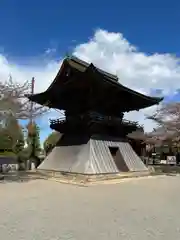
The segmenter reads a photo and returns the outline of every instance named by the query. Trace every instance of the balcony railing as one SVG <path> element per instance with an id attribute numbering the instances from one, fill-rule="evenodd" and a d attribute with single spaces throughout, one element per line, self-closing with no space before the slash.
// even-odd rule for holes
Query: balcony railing
<path id="1" fill-rule="evenodd" d="M 89 113 L 84 115 L 73 116 L 68 118 L 68 120 L 64 117 L 63 117 L 56 119 L 51 119 L 49 120 L 51 125 L 59 124 L 63 124 L 67 122 L 71 122 L 73 123 L 78 122 L 82 122 L 82 123 L 87 121 L 88 122 L 94 122 L 101 123 L 99 122 L 110 124 L 118 124 L 118 125 L 122 123 L 123 124 L 131 126 L 133 125 L 138 127 L 139 128 L 143 127 L 139 125 L 138 122 L 126 120 L 124 118 L 123 120 L 120 118 L 110 116 L 106 116 L 92 112 Z"/>
<path id="2" fill-rule="evenodd" d="M 54 124 L 52 125 L 57 124 L 61 124 L 66 122 L 66 118 L 64 117 L 60 117 L 62 118 L 54 119 L 50 119 L 49 121 L 51 125 Z"/>

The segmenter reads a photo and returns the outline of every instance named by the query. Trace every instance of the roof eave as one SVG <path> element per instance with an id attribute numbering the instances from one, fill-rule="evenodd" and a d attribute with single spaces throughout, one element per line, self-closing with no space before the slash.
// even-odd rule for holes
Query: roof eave
<path id="1" fill-rule="evenodd" d="M 118 82 L 113 80 L 107 76 L 105 74 L 103 77 L 103 80 L 115 86 L 120 88 L 120 89 L 130 93 L 139 97 L 147 101 L 149 101 L 150 104 L 147 104 L 147 107 L 149 107 L 153 105 L 159 104 L 164 98 L 162 96 L 161 98 L 148 96 L 141 93 L 135 91 L 123 85 Z M 92 69 L 94 71 L 95 75 L 96 73 L 102 75 L 96 67 L 91 63 L 87 69 L 88 71 L 88 69 Z"/>

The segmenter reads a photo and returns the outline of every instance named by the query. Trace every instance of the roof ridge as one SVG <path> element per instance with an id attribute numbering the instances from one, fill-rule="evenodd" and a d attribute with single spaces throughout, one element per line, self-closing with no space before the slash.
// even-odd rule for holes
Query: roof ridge
<path id="1" fill-rule="evenodd" d="M 93 64 L 93 65 L 99 72 L 116 81 L 118 81 L 118 79 L 117 75 L 113 74 L 110 73 L 102 69 L 95 66 L 94 63 L 91 62 L 91 63 L 88 63 L 82 60 L 77 57 L 72 55 L 73 56 L 67 58 L 69 59 L 76 62 L 77 63 L 84 65 L 85 67 L 89 67 L 92 63 Z"/>

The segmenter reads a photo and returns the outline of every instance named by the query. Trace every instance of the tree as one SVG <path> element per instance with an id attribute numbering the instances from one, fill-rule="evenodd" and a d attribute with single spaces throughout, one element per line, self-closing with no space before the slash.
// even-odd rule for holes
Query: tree
<path id="1" fill-rule="evenodd" d="M 27 81 L 23 83 L 19 83 L 15 81 L 14 81 L 11 76 L 7 81 L 3 82 L 0 81 L 0 120 L 4 120 L 5 117 L 8 117 L 9 114 L 15 116 L 16 119 L 33 119 L 47 112 L 48 108 L 40 106 L 36 105 L 38 104 L 33 104 L 28 100 L 26 96 L 29 92 L 31 88 L 31 84 Z"/>
<path id="2" fill-rule="evenodd" d="M 11 75 L 7 81 L 0 81 L 0 129 L 1 135 L 4 134 L 3 136 L 7 138 L 8 135 L 8 141 L 6 138 L 6 143 L 14 138 L 15 140 L 14 135 L 17 131 L 16 126 L 16 124 L 9 124 L 11 131 L 7 132 L 2 126 L 9 121 L 11 121 L 12 116 L 17 120 L 23 119 L 32 121 L 34 119 L 40 116 L 48 111 L 48 108 L 40 106 L 36 104 L 34 104 L 28 100 L 27 96 L 31 91 L 32 93 L 32 82 L 30 85 L 29 81 L 25 81 L 24 83 L 20 83 L 13 80 Z M 21 135 L 21 140 L 19 140 L 17 145 L 16 146 L 16 151 L 18 151 L 18 148 L 21 148 L 23 144 L 23 134 L 19 134 Z M 33 149 L 32 146 L 36 145 L 36 150 L 38 144 L 36 140 L 36 143 L 32 144 L 29 148 Z M 32 138 L 33 140 L 38 138 Z M 5 141 L 1 141 L 3 142 L 4 145 Z M 35 154 L 33 153 L 33 151 L 31 155 Z M 1 129 L 2 128 L 2 132 Z"/>
<path id="3" fill-rule="evenodd" d="M 15 146 L 13 147 L 13 151 L 17 154 L 22 154 L 20 153 L 24 150 L 25 142 L 23 130 L 21 127 L 19 130 L 19 132 Z"/>
<path id="4" fill-rule="evenodd" d="M 28 119 L 32 120 L 48 111 L 48 109 L 44 107 L 33 104 L 29 101 L 25 95 L 30 91 L 31 85 L 28 81 L 22 84 L 15 81 L 14 82 L 11 76 L 7 81 L 4 82 L 0 81 L 0 128 L 3 128 L 3 132 L 4 130 L 4 126 L 8 124 L 9 134 L 14 140 L 14 134 L 18 133 L 17 128 L 19 129 L 17 120 L 23 119 L 28 120 Z"/>
<path id="5" fill-rule="evenodd" d="M 17 157 L 18 163 L 20 163 L 19 158 L 20 160 L 20 155 L 24 148 L 24 136 L 22 127 L 19 124 L 17 119 L 14 116 L 10 116 L 4 120 L 0 127 L 0 154 L 4 156 L 9 156 L 15 158 Z"/>
<path id="6" fill-rule="evenodd" d="M 20 151 L 24 148 L 24 136 L 22 128 L 19 124 L 17 119 L 13 116 L 11 115 L 3 121 L 3 124 L 1 124 L 0 129 L 0 135 L 1 143 L 0 148 L 3 149 L 10 149 L 15 152 Z"/>
<path id="7" fill-rule="evenodd" d="M 157 123 L 157 127 L 154 131 L 155 134 L 152 135 L 157 136 L 155 137 L 164 142 L 178 141 L 179 143 L 180 135 L 180 102 L 175 102 L 177 103 L 167 103 L 162 105 L 152 116 L 148 116 L 148 119 L 150 119 L 156 122 Z"/>
<path id="8" fill-rule="evenodd" d="M 7 129 L 3 129 L 5 128 L 1 129 L 0 130 L 0 152 L 11 151 L 12 151 L 12 148 L 13 144 L 12 139 L 9 135 L 9 131 L 8 133 Z"/>
<path id="9" fill-rule="evenodd" d="M 43 144 L 44 148 L 44 149 L 47 155 L 53 148 L 54 148 L 61 136 L 62 135 L 58 132 L 57 131 L 53 131 L 46 139 Z"/>
<path id="10" fill-rule="evenodd" d="M 33 123 L 29 123 L 27 127 L 28 131 L 27 139 L 27 143 L 30 147 L 31 149 L 32 147 L 34 148 L 30 150 L 33 151 L 32 154 L 34 156 L 38 155 L 41 150 L 40 137 L 40 130 L 38 126 L 34 121 Z"/>
<path id="11" fill-rule="evenodd" d="M 136 131 L 129 135 L 134 138 L 139 139 L 141 139 L 140 138 L 146 142 L 146 143 L 155 144 L 161 144 L 170 142 L 178 140 L 179 142 L 180 136 L 180 103 L 178 102 L 176 103 L 168 103 L 164 104 L 158 109 L 157 109 L 155 113 L 150 116 L 147 116 L 147 119 L 154 120 L 157 126 L 157 127 L 153 129 L 153 131 L 149 133 L 145 133 L 137 131 Z"/>
<path id="12" fill-rule="evenodd" d="M 24 135 L 22 126 L 21 126 L 16 118 L 12 115 L 13 116 L 9 116 L 6 120 L 5 127 L 7 129 L 9 137 L 12 139 L 12 147 L 13 151 L 17 153 L 21 151 L 24 147 Z"/>
<path id="13" fill-rule="evenodd" d="M 40 130 L 38 126 L 35 122 L 30 122 L 27 126 L 28 131 L 27 138 L 28 149 L 30 162 L 33 161 L 34 161 L 36 168 L 40 163 L 39 155 L 41 151 L 40 136 Z"/>

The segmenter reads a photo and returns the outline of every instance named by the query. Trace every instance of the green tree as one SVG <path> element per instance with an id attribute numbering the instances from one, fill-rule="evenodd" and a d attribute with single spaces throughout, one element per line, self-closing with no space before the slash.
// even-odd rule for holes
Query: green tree
<path id="1" fill-rule="evenodd" d="M 10 140 L 11 138 L 12 146 L 11 145 L 13 152 L 17 154 L 21 152 L 24 148 L 25 141 L 24 140 L 24 135 L 22 126 L 19 123 L 17 119 L 13 116 L 9 116 L 6 121 L 5 127 L 8 133 Z"/>
<path id="2" fill-rule="evenodd" d="M 20 155 L 24 148 L 24 136 L 22 127 L 19 124 L 17 119 L 12 115 L 9 115 L 1 121 L 0 130 L 0 154 L 3 155 L 17 157 L 18 163 L 20 163 Z"/>
<path id="3" fill-rule="evenodd" d="M 60 139 L 61 135 L 59 132 L 53 131 L 46 139 L 43 144 L 44 150 L 46 153 L 47 154 L 54 148 L 59 139 Z"/>
<path id="4" fill-rule="evenodd" d="M 30 169 L 31 167 L 31 163 L 34 162 L 36 168 L 40 163 L 40 161 L 39 156 L 41 151 L 40 136 L 40 130 L 38 126 L 35 122 L 30 122 L 27 126 L 28 132 L 27 137 L 27 141 L 28 147 L 27 149 L 29 157 L 27 158 L 29 159 L 27 168 Z"/>
<path id="5" fill-rule="evenodd" d="M 13 115 L 9 115 L 6 119 L 5 118 L 2 125 L 1 123 L 0 130 L 0 149 L 5 150 L 11 150 L 16 153 L 21 152 L 24 147 L 24 136 L 22 127 L 19 125 L 18 121 Z"/>
<path id="6" fill-rule="evenodd" d="M 16 154 L 17 154 L 21 153 L 24 149 L 25 142 L 23 130 L 21 129 L 20 128 L 18 138 L 16 143 L 13 149 Z"/>
<path id="7" fill-rule="evenodd" d="M 31 125 L 31 123 L 28 124 L 27 129 L 28 129 L 27 142 L 30 153 L 30 155 L 34 157 L 34 156 L 38 156 L 41 150 L 40 137 L 40 130 L 38 126 L 34 121 Z"/>
<path id="8" fill-rule="evenodd" d="M 11 136 L 9 136 L 9 131 L 8 133 L 7 129 L 4 129 L 4 128 L 0 130 L 0 152 L 11 151 L 12 151 L 13 144 Z"/>

